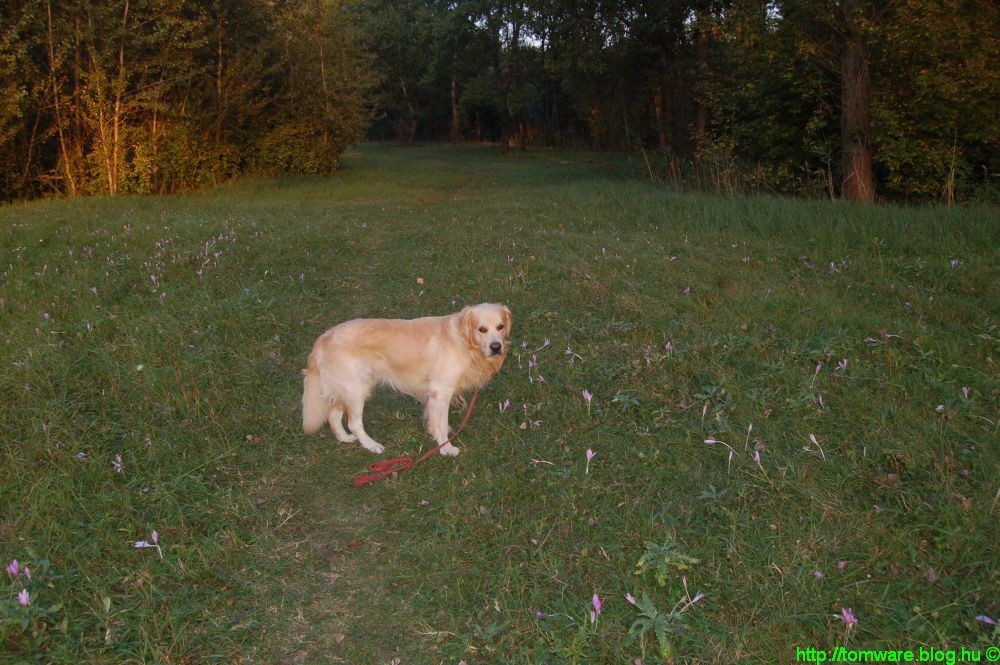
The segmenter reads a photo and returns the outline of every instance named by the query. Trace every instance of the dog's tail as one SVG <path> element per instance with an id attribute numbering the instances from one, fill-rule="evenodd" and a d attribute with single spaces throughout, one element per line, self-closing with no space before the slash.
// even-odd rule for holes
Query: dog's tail
<path id="1" fill-rule="evenodd" d="M 304 433 L 308 435 L 319 431 L 329 416 L 329 402 L 321 394 L 319 371 L 311 361 L 309 367 L 305 372 L 302 402 L 303 419 L 302 424 Z"/>

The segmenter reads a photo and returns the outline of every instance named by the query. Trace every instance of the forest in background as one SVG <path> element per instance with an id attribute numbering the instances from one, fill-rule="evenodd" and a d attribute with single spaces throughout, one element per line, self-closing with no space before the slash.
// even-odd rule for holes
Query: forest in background
<path id="1" fill-rule="evenodd" d="M 245 173 L 333 172 L 346 145 L 361 140 L 499 142 L 504 148 L 546 146 L 636 151 L 651 178 L 730 192 L 766 191 L 861 201 L 996 201 L 1000 160 L 1000 8 L 991 0 L 257 0 L 16 1 L 0 6 L 0 200 L 56 194 L 166 193 L 211 184 Z"/>
<path id="2" fill-rule="evenodd" d="M 360 11 L 379 77 L 373 136 L 408 142 L 420 140 L 489 140 L 511 145 L 567 145 L 643 152 L 652 177 L 711 186 L 723 191 L 763 190 L 870 201 L 877 197 L 914 201 L 994 198 L 1000 163 L 1000 8 L 991 0 L 466 0 L 370 0 Z"/>
<path id="3" fill-rule="evenodd" d="M 327 173 L 335 170 L 344 147 L 363 138 L 369 115 L 364 96 L 373 86 L 370 60 L 349 14 L 340 0 L 96 0 L 19 0 L 0 4 L 0 199 L 26 198 L 55 194 L 169 193 L 217 183 L 243 173 Z"/>

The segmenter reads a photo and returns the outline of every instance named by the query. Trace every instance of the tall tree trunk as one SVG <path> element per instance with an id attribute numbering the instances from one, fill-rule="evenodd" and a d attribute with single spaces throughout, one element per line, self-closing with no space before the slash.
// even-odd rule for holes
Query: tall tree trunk
<path id="1" fill-rule="evenodd" d="M 119 194 L 122 167 L 121 163 L 122 151 L 122 127 L 124 120 L 122 97 L 127 85 L 127 78 L 125 70 L 124 37 L 129 11 L 129 0 L 125 0 L 122 21 L 122 42 L 119 47 L 117 80 L 111 83 L 114 95 L 113 112 L 110 119 L 110 154 L 107 160 L 109 194 L 114 195 Z M 105 148 L 107 151 L 107 140 L 105 136 Z M 103 95 L 101 102 L 103 106 Z M 95 69 L 97 65 L 95 60 Z"/>
<path id="2" fill-rule="evenodd" d="M 869 54 L 861 36 L 851 24 L 851 19 L 848 14 L 847 34 L 842 63 L 842 137 L 843 171 L 841 187 L 842 196 L 850 200 L 872 202 L 875 195 L 872 165 L 873 159 L 873 150 L 871 138 L 871 95 L 869 75 Z"/>
<path id="3" fill-rule="evenodd" d="M 38 132 L 41 121 L 42 114 L 39 110 L 35 115 L 35 119 L 28 144 L 19 190 L 23 192 L 34 190 L 34 187 L 29 185 L 31 178 L 31 167 L 34 149 L 39 132 Z"/>
<path id="4" fill-rule="evenodd" d="M 551 141 L 552 133 L 550 129 L 551 125 L 551 120 L 548 115 L 549 111 L 547 89 L 545 72 L 546 66 L 546 52 L 547 36 L 548 32 L 547 27 L 542 31 L 540 46 L 540 64 L 538 78 L 540 93 L 542 131 L 546 142 Z"/>
<path id="5" fill-rule="evenodd" d="M 92 51 L 91 56 L 92 76 L 96 99 L 95 106 L 97 110 L 97 135 L 99 142 L 101 157 L 104 163 L 105 173 L 108 181 L 109 193 L 113 193 L 113 186 L 111 178 L 111 157 L 109 151 L 109 130 L 105 116 L 105 93 L 100 81 L 104 73 L 99 71 L 95 53 Z"/>
<path id="6" fill-rule="evenodd" d="M 661 151 L 665 153 L 667 148 L 666 139 L 666 133 L 664 125 L 664 102 L 663 87 L 662 83 L 657 83 L 654 89 L 654 96 L 653 100 L 655 116 L 657 125 L 658 142 Z"/>
<path id="7" fill-rule="evenodd" d="M 457 98 L 457 81 L 458 47 L 458 38 L 456 33 L 453 44 L 452 68 L 450 85 L 451 101 L 451 121 L 450 138 L 451 142 L 456 143 L 460 142 L 462 138 L 461 134 Z"/>
<path id="8" fill-rule="evenodd" d="M 215 141 L 216 145 L 221 144 L 222 127 L 226 110 L 226 104 L 224 96 L 223 77 L 224 72 L 223 23 L 223 11 L 220 4 L 217 26 L 216 61 L 216 75 L 215 79 L 216 97 Z"/>
<path id="9" fill-rule="evenodd" d="M 660 100 L 661 105 L 660 110 L 661 116 L 660 120 L 661 146 L 665 149 L 672 149 L 674 136 L 673 128 L 674 118 L 673 94 L 670 89 L 676 83 L 672 80 L 671 59 L 668 48 L 665 44 L 661 44 L 659 50 L 659 58 L 661 69 L 658 89 L 661 95 Z"/>
<path id="10" fill-rule="evenodd" d="M 552 113 L 555 141 L 556 145 L 561 144 L 561 124 L 558 103 L 558 91 L 553 89 L 552 98 Z"/>
<path id="11" fill-rule="evenodd" d="M 317 39 L 319 46 L 319 59 L 321 79 L 321 85 L 324 97 L 323 102 L 324 109 L 323 128 L 323 142 L 324 148 L 328 148 L 329 144 L 329 130 L 330 124 L 333 113 L 331 106 L 331 94 L 327 79 L 325 64 L 325 54 L 322 34 L 318 34 Z"/>
<path id="12" fill-rule="evenodd" d="M 622 116 L 624 135 L 624 150 L 632 150 L 633 144 L 629 120 L 628 110 L 625 99 L 625 93 L 619 83 L 616 87 L 616 96 Z M 637 137 L 636 142 L 641 141 Z"/>
<path id="13" fill-rule="evenodd" d="M 416 110 L 409 96 L 404 75 L 400 74 L 400 84 L 406 106 L 408 113 L 409 126 L 404 135 L 404 130 L 402 126 L 397 127 L 397 134 L 400 141 L 408 144 L 412 144 L 415 138 L 416 129 L 417 123 Z"/>
<path id="14" fill-rule="evenodd" d="M 112 130 L 112 140 L 111 167 L 109 175 L 109 193 L 114 196 L 118 193 L 120 178 L 120 127 L 122 122 L 121 105 L 121 98 L 119 93 L 115 100 Z"/>
<path id="15" fill-rule="evenodd" d="M 54 111 L 56 117 L 57 133 L 59 140 L 60 150 L 66 178 L 68 192 L 71 196 L 76 194 L 76 184 L 64 133 L 64 124 L 60 109 L 60 97 L 56 74 L 56 65 L 52 21 L 51 3 L 47 0 L 46 4 L 48 19 L 48 36 L 50 76 L 53 91 Z"/>
<path id="16" fill-rule="evenodd" d="M 417 117 L 416 110 L 408 92 L 405 76 L 407 69 L 404 65 L 401 50 L 397 48 L 396 55 L 397 70 L 399 73 L 399 82 L 404 101 L 408 112 L 409 127 L 404 138 L 404 130 L 401 124 L 396 128 L 397 135 L 400 141 L 408 144 L 412 144 L 415 138 L 417 126 Z"/>
<path id="17" fill-rule="evenodd" d="M 457 143 L 461 141 L 461 135 L 458 111 L 457 98 L 457 87 L 455 74 L 451 78 L 451 116 L 452 114 L 450 133 L 450 139 L 452 143 Z"/>
<path id="18" fill-rule="evenodd" d="M 700 79 L 708 79 L 708 58 L 711 37 L 710 28 L 710 23 L 707 12 L 699 12 L 697 20 L 698 34 L 696 44 L 696 76 Z M 696 111 L 694 127 L 695 151 L 695 160 L 700 155 L 703 149 L 707 125 L 707 110 L 700 95 L 695 94 Z"/>
<path id="19" fill-rule="evenodd" d="M 511 92 L 519 83 L 519 50 L 521 25 L 518 17 L 514 17 L 510 32 L 510 38 L 508 46 L 509 60 L 503 90 L 505 117 L 503 125 L 503 150 L 505 154 L 512 141 L 518 141 L 517 123 L 511 104 Z"/>

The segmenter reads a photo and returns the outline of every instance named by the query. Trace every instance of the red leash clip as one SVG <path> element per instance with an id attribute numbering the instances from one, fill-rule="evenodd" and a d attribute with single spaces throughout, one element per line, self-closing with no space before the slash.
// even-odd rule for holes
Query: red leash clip
<path id="1" fill-rule="evenodd" d="M 369 469 L 375 473 L 357 476 L 352 483 L 356 488 L 405 471 L 416 464 L 424 461 L 433 455 L 459 435 L 464 428 L 470 417 L 479 393 L 478 387 L 471 398 L 463 420 L 457 429 L 446 441 L 427 451 L 416 461 L 411 457 L 398 457 L 374 462 L 370 464 Z"/>

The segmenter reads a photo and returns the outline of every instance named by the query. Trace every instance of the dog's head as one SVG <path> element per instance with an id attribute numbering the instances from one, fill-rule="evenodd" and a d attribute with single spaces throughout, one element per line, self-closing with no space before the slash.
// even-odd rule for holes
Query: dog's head
<path id="1" fill-rule="evenodd" d="M 488 303 L 466 307 L 460 312 L 459 321 L 462 332 L 471 348 L 478 349 L 484 357 L 502 360 L 507 352 L 512 321 L 511 311 L 504 305 Z"/>

